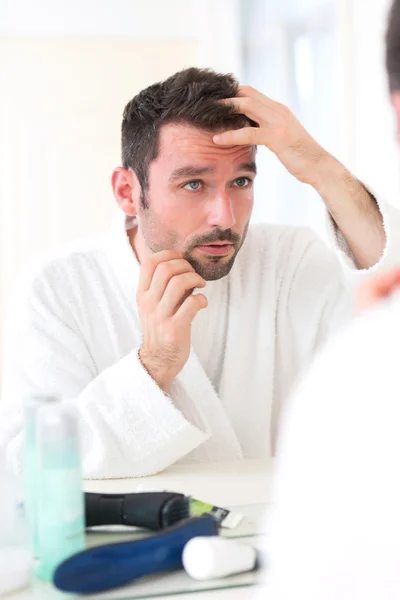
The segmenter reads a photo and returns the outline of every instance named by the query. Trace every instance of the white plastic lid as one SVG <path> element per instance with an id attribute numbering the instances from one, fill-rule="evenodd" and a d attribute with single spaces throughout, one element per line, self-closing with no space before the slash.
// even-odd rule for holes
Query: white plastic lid
<path id="1" fill-rule="evenodd" d="M 187 543 L 184 549 L 182 558 L 185 571 L 193 578 L 199 580 L 205 580 L 223 577 L 237 573 L 249 571 L 254 569 L 257 558 L 257 551 L 251 546 L 247 545 L 215 536 L 217 537 L 198 537 L 194 538 Z"/>

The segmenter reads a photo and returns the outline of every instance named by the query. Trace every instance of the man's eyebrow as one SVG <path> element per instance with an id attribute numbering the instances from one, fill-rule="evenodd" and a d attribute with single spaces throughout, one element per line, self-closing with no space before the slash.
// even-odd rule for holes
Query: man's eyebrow
<path id="1" fill-rule="evenodd" d="M 253 174 L 257 174 L 257 168 L 256 163 L 255 161 L 251 161 L 249 162 L 243 163 L 238 166 L 238 171 L 249 171 L 255 173 Z"/>
<path id="2" fill-rule="evenodd" d="M 189 178 L 195 178 L 205 174 L 213 173 L 215 169 L 212 167 L 204 167 L 186 166 L 177 169 L 170 174 L 169 181 L 173 182 L 179 180 Z M 248 171 L 257 174 L 257 169 L 255 161 L 251 161 L 249 162 L 238 164 L 237 171 Z"/>
<path id="3" fill-rule="evenodd" d="M 186 178 L 193 178 L 198 177 L 207 173 L 211 173 L 215 170 L 211 167 L 202 167 L 186 166 L 177 169 L 170 174 L 169 180 L 173 182 L 174 181 Z"/>

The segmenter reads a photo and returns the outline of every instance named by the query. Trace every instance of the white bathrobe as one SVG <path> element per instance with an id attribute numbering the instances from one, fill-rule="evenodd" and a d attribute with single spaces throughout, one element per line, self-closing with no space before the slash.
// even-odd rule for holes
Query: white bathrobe
<path id="1" fill-rule="evenodd" d="M 5 326 L 3 377 L 0 423 L 0 450 L 13 470 L 21 469 L 22 411 L 24 398 L 53 396 L 73 404 L 78 412 L 81 429 L 83 471 L 86 478 L 110 478 L 148 475 L 159 471 L 179 460 L 193 462 L 268 457 L 273 453 L 277 425 L 282 405 L 295 378 L 310 361 L 317 347 L 350 316 L 351 304 L 337 257 L 308 229 L 268 225 L 253 225 L 228 277 L 206 284 L 209 307 L 197 316 L 192 327 L 192 349 L 188 362 L 173 384 L 170 396 L 164 394 L 141 365 L 138 355 L 142 334 L 135 298 L 140 267 L 130 246 L 126 232 L 125 216 L 121 214 L 108 232 L 73 244 L 47 259 L 37 261 L 21 278 L 11 302 Z M 391 231 L 400 231 L 400 214 L 390 206 L 382 206 L 388 241 L 381 268 L 400 255 Z M 345 262 L 350 260 L 345 249 L 339 252 Z"/>
<path id="2" fill-rule="evenodd" d="M 265 538 L 267 585 L 255 595 L 261 600 L 399 600 L 400 594 L 400 295 L 361 317 L 330 341 L 314 363 L 285 408 L 279 439 L 273 502 Z"/>

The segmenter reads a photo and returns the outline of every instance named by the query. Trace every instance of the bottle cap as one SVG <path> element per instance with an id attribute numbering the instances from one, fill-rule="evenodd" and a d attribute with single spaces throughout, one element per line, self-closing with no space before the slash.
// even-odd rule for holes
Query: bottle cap
<path id="1" fill-rule="evenodd" d="M 216 537 L 198 537 L 194 538 L 187 543 L 184 549 L 182 559 L 185 570 L 192 578 L 199 580 L 205 580 L 223 577 L 237 573 L 249 571 L 255 568 L 257 560 L 257 551 L 251 546 L 215 536 Z"/>

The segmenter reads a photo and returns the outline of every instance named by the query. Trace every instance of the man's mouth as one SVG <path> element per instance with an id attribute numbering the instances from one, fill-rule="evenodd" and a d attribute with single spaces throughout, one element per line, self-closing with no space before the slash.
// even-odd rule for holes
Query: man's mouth
<path id="1" fill-rule="evenodd" d="M 221 241 L 223 242 L 219 241 L 215 242 L 208 244 L 204 245 L 200 245 L 195 248 L 199 249 L 203 253 L 215 256 L 223 256 L 229 254 L 234 247 L 232 243 Z"/>

